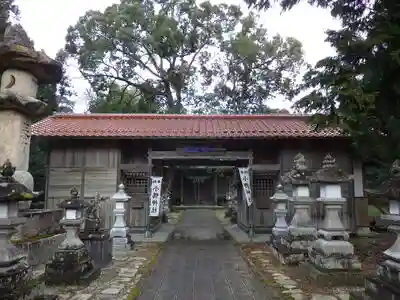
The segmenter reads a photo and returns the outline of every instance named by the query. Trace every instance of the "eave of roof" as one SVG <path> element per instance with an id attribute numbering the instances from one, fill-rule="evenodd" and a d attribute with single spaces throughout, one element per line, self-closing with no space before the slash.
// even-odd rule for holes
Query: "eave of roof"
<path id="1" fill-rule="evenodd" d="M 309 123 L 310 115 L 277 114 L 259 115 L 189 115 L 167 114 L 56 114 L 38 122 L 32 126 L 32 134 L 37 136 L 50 137 L 74 137 L 89 138 L 93 137 L 114 138 L 217 138 L 225 139 L 230 138 L 322 138 L 345 137 L 338 128 L 329 128 L 319 131 L 314 130 L 315 126 Z"/>

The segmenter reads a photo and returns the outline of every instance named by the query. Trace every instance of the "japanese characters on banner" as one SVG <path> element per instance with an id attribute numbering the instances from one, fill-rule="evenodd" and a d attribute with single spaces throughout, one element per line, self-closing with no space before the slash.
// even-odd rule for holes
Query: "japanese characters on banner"
<path id="1" fill-rule="evenodd" d="M 151 189 L 150 193 L 149 210 L 149 216 L 154 217 L 156 217 L 160 215 L 161 201 L 161 193 L 162 177 L 153 177 L 152 175 L 151 180 Z"/>
<path id="2" fill-rule="evenodd" d="M 241 181 L 242 182 L 244 195 L 248 206 L 250 206 L 252 203 L 253 202 L 252 197 L 252 193 L 250 183 L 250 179 L 249 168 L 247 167 L 243 167 L 245 168 L 238 168 Z"/>

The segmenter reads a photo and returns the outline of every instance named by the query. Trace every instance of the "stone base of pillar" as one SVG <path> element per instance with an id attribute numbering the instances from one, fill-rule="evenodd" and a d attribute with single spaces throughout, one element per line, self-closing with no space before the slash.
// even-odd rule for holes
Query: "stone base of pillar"
<path id="1" fill-rule="evenodd" d="M 311 246 L 308 254 L 310 262 L 319 270 L 326 270 L 327 272 L 334 271 L 361 271 L 361 264 L 358 259 L 354 254 L 354 247 L 348 240 L 348 234 L 344 232 L 331 232 L 319 229 L 318 234 L 319 237 Z M 341 240 L 333 239 L 340 236 Z"/>
<path id="2" fill-rule="evenodd" d="M 0 298 L 3 299 L 14 300 L 23 299 L 31 293 L 31 287 L 29 287 L 29 282 L 32 274 L 31 269 L 25 259 L 23 259 L 17 262 L 12 262 L 8 265 L 1 262 L 0 267 Z M 0 253 L 1 252 L 4 251 L 4 249 L 0 249 Z"/>
<path id="3" fill-rule="evenodd" d="M 308 253 L 308 249 L 316 239 L 316 229 L 311 227 L 290 227 L 287 236 L 282 236 L 280 245 L 276 246 L 274 252 L 272 253 L 276 253 L 277 257 L 282 263 L 287 264 L 297 264 L 303 262 L 307 259 Z"/>
<path id="4" fill-rule="evenodd" d="M 396 300 L 400 300 L 400 263 L 389 259 L 377 265 L 377 275 L 370 276 L 365 279 L 365 292 L 361 293 L 351 293 L 350 299 L 376 300 L 387 299 Z"/>
<path id="5" fill-rule="evenodd" d="M 100 269 L 95 267 L 91 258 L 85 245 L 77 248 L 58 249 L 55 253 L 52 261 L 46 264 L 45 273 L 45 282 L 49 285 L 62 285 L 67 284 L 76 285 L 87 284 L 97 278 L 100 274 Z"/>
<path id="6" fill-rule="evenodd" d="M 113 237 L 112 240 L 112 253 L 113 257 L 117 256 L 117 255 L 126 253 L 126 252 L 132 248 L 132 243 L 130 237 L 130 236 L 126 237 Z"/>
<path id="7" fill-rule="evenodd" d="M 112 260 L 112 239 L 110 238 L 110 234 L 108 230 L 103 230 L 97 231 L 92 232 L 88 231 L 84 232 L 80 232 L 79 237 L 84 243 L 89 252 L 89 256 L 93 259 L 94 266 L 97 268 L 102 268 L 107 266 Z"/>

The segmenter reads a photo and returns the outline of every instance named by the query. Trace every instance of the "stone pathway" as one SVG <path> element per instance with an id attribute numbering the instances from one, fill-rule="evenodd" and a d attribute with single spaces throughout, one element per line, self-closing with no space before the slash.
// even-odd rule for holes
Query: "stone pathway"
<path id="1" fill-rule="evenodd" d="M 112 264 L 106 268 L 102 269 L 101 275 L 87 287 L 72 286 L 60 287 L 40 287 L 40 294 L 58 295 L 60 300 L 125 300 L 134 300 L 138 293 L 136 286 L 144 273 L 148 272 L 160 250 L 160 244 L 153 243 L 138 245 L 134 250 L 130 250 L 118 257 L 114 258 Z M 36 275 L 40 275 L 37 270 Z"/>
<path id="2" fill-rule="evenodd" d="M 233 242 L 219 239 L 223 233 L 223 227 L 212 210 L 188 210 L 183 213 L 182 220 L 177 226 L 177 237 L 182 239 L 169 242 L 160 257 L 151 277 L 144 280 L 138 300 L 258 300 L 270 300 L 281 299 L 280 294 L 272 288 L 265 287 L 259 280 L 255 278 L 245 262 L 240 256 L 238 251 Z"/>

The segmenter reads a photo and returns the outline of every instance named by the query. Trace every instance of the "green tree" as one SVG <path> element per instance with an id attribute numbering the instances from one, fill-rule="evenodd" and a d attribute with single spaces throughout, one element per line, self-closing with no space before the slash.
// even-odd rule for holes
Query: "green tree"
<path id="1" fill-rule="evenodd" d="M 155 104 L 154 103 L 144 98 L 140 92 L 133 87 L 122 88 L 122 87 L 115 83 L 110 86 L 108 93 L 103 95 L 90 92 L 87 93 L 88 103 L 88 108 L 91 113 L 156 113 L 160 110 L 155 106 L 151 106 Z"/>
<path id="2" fill-rule="evenodd" d="M 12 16 L 18 17 L 19 15 L 19 11 L 18 6 L 14 4 L 14 0 L 1 0 L 0 3 L 0 41 L 2 41 L 4 37 L 4 33 L 9 24 L 10 18 Z"/>
<path id="3" fill-rule="evenodd" d="M 231 113 L 268 113 L 275 112 L 267 106 L 267 101 L 279 95 L 283 95 L 290 99 L 296 94 L 298 87 L 296 81 L 300 71 L 305 65 L 303 58 L 303 51 L 301 43 L 293 38 L 283 38 L 278 35 L 269 38 L 266 29 L 257 23 L 258 16 L 252 13 L 240 19 L 238 31 L 234 33 L 221 44 L 221 56 L 213 63 L 210 70 L 207 64 L 202 65 L 204 74 L 209 74 L 204 83 L 206 87 L 214 83 L 214 90 L 199 99 L 206 97 L 207 101 L 201 101 L 197 107 L 206 106 L 201 108 L 214 112 Z"/>
<path id="4" fill-rule="evenodd" d="M 159 107 L 161 111 L 177 113 L 183 113 L 185 103 L 193 94 L 194 84 L 200 75 L 198 66 L 203 58 L 208 56 L 209 52 L 218 46 L 224 35 L 233 31 L 241 14 L 239 7 L 224 5 L 212 5 L 209 1 L 197 5 L 195 0 L 176 0 L 172 1 L 158 0 L 123 0 L 118 4 L 112 5 L 103 12 L 95 11 L 88 11 L 76 24 L 68 29 L 66 50 L 77 58 L 83 76 L 90 82 L 92 89 L 99 93 L 106 93 L 113 83 L 134 88 L 141 93 L 143 98 L 151 102 L 150 107 Z"/>
<path id="5" fill-rule="evenodd" d="M 331 125 L 341 125 L 353 138 L 355 149 L 368 163 L 369 168 L 367 181 L 379 184 L 384 178 L 388 167 L 392 161 L 400 156 L 400 93 L 398 76 L 400 69 L 400 29 L 399 25 L 400 17 L 400 2 L 392 0 L 362 1 L 316 0 L 309 3 L 330 9 L 332 16 L 339 18 L 343 27 L 339 30 L 331 30 L 327 32 L 327 39 L 336 50 L 337 55 L 323 59 L 305 74 L 303 88 L 311 90 L 309 94 L 295 103 L 295 107 L 299 110 L 307 112 L 315 112 L 314 122 L 321 128 Z M 260 8 L 268 7 L 267 1 L 256 1 L 248 0 L 247 2 Z M 299 1 L 281 1 L 282 8 L 289 8 Z"/>

